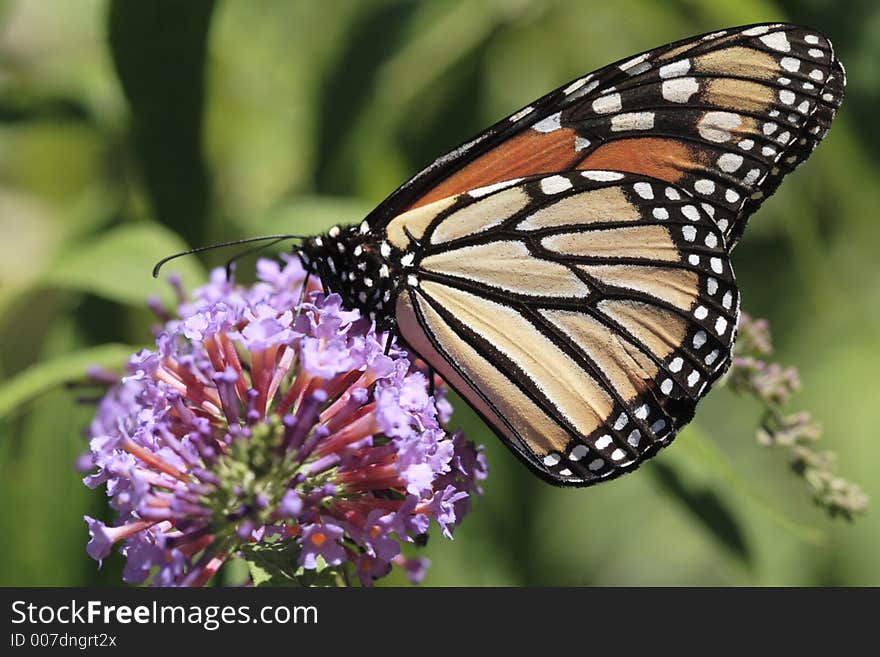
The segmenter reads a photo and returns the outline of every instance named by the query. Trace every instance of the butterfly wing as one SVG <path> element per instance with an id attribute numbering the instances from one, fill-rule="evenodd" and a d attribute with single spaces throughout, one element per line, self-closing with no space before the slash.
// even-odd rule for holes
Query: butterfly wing
<path id="1" fill-rule="evenodd" d="M 517 178 L 574 170 L 603 169 L 626 171 L 664 180 L 694 193 L 722 231 L 729 248 L 739 239 L 747 220 L 786 175 L 803 161 L 826 133 L 844 94 L 845 74 L 828 39 L 813 30 L 788 24 L 762 24 L 721 31 L 676 42 L 615 63 L 567 84 L 492 126 L 474 139 L 438 159 L 398 189 L 367 218 L 369 227 L 383 226 L 402 212 L 478 188 Z"/>
<path id="2" fill-rule="evenodd" d="M 569 83 L 501 121 L 421 171 L 376 208 L 359 228 L 363 234 L 381 235 L 389 258 L 406 269 L 405 283 L 396 301 L 395 315 L 402 338 L 464 396 L 502 438 L 534 471 L 553 483 L 589 485 L 632 470 L 666 444 L 693 415 L 696 404 L 728 366 L 740 302 L 728 256 L 749 217 L 824 136 L 843 97 L 845 75 L 828 39 L 812 30 L 784 24 L 760 24 L 690 38 L 621 61 Z"/>
<path id="3" fill-rule="evenodd" d="M 396 315 L 401 336 L 481 414 L 512 450 L 545 479 L 565 485 L 588 485 L 626 473 L 671 441 L 678 429 L 692 417 L 696 403 L 728 366 L 738 311 L 738 294 L 720 229 L 687 191 L 654 178 L 612 171 L 586 171 L 535 177 L 451 197 L 406 212 L 393 221 L 388 235 L 404 250 L 419 241 L 406 290 L 397 298 Z"/>

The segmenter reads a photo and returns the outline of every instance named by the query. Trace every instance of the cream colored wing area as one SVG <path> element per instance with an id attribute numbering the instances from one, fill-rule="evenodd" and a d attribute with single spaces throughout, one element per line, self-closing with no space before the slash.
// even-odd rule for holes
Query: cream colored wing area
<path id="1" fill-rule="evenodd" d="M 500 224 L 527 206 L 530 202 L 530 198 L 523 188 L 519 186 L 492 194 L 463 208 L 452 213 L 441 221 L 433 230 L 430 240 L 432 244 L 440 244 L 483 232 Z"/>
<path id="2" fill-rule="evenodd" d="M 551 297 L 571 297 L 580 298 L 588 296 L 590 291 L 587 285 L 568 267 L 559 263 L 534 257 L 522 241 L 495 241 L 477 245 L 451 249 L 426 257 L 421 261 L 420 268 L 425 271 L 456 277 L 476 282 L 520 295 Z"/>
<path id="3" fill-rule="evenodd" d="M 621 300 L 612 299 L 600 301 L 597 306 L 600 311 L 632 334 L 661 360 L 681 346 L 688 329 L 687 321 L 670 311 L 645 303 L 632 300 Z"/>
<path id="4" fill-rule="evenodd" d="M 627 199 L 621 187 L 614 186 L 584 192 L 563 198 L 529 215 L 517 224 L 518 230 L 532 230 L 570 225 L 588 224 L 602 222 L 639 221 L 641 215 L 637 206 Z"/>
<path id="5" fill-rule="evenodd" d="M 565 256 L 578 256 L 613 259 L 632 258 L 674 262 L 680 261 L 681 254 L 666 227 L 654 225 L 639 225 L 632 226 L 555 234 L 542 238 L 541 243 L 545 248 Z"/>
<path id="6" fill-rule="evenodd" d="M 578 348 L 600 368 L 612 385 L 625 400 L 630 401 L 640 394 L 644 393 L 649 382 L 657 376 L 658 366 L 639 350 L 637 346 L 630 343 L 625 347 L 623 339 L 606 326 L 594 318 L 583 313 L 573 311 L 544 309 L 540 312 L 543 317 L 571 338 Z"/>
<path id="7" fill-rule="evenodd" d="M 539 456 L 553 450 L 562 451 L 571 439 L 567 431 L 539 407 L 512 382 L 458 335 L 428 303 L 420 302 L 419 306 L 428 331 L 442 347 L 444 353 L 439 353 L 418 320 L 409 295 L 404 293 L 397 300 L 396 313 L 399 331 L 406 342 L 472 405 L 485 419 L 514 444 Z M 492 406 L 488 404 L 478 390 L 492 397 Z"/>
<path id="8" fill-rule="evenodd" d="M 397 216 L 388 223 L 386 230 L 388 242 L 402 250 L 406 250 L 409 246 L 410 240 L 406 233 L 407 230 L 417 239 L 421 238 L 432 221 L 441 213 L 448 208 L 456 201 L 456 197 L 448 197 L 403 213 Z"/>
<path id="9" fill-rule="evenodd" d="M 731 78 L 716 78 L 710 80 L 706 86 L 706 90 L 703 95 L 704 101 L 716 106 L 741 112 L 748 111 L 757 113 L 763 111 L 774 103 L 774 91 L 765 84 Z"/>
<path id="10" fill-rule="evenodd" d="M 548 400 L 552 400 L 558 412 L 573 427 L 584 436 L 588 435 L 604 422 L 611 414 L 613 402 L 610 396 L 591 375 L 515 309 L 452 287 L 431 281 L 422 281 L 419 291 L 447 310 L 484 341 L 515 364 L 524 377 Z"/>
<path id="11" fill-rule="evenodd" d="M 744 78 L 759 78 L 765 80 L 775 80 L 779 75 L 779 64 L 776 58 L 768 53 L 744 46 L 738 46 L 719 51 L 714 51 L 695 57 L 691 61 L 693 70 L 706 76 L 719 75 L 732 75 Z"/>
<path id="12" fill-rule="evenodd" d="M 580 270 L 599 281 L 612 286 L 630 289 L 652 296 L 683 310 L 688 311 L 699 296 L 698 284 L 699 278 L 697 273 L 689 270 L 662 267 L 622 264 L 620 265 L 587 265 L 579 266 Z"/>

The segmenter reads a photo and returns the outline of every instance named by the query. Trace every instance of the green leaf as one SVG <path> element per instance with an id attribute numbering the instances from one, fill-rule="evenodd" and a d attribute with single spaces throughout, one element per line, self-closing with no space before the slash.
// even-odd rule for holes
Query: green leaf
<path id="1" fill-rule="evenodd" d="M 330 568 L 322 558 L 318 556 L 316 569 L 306 569 L 297 564 L 300 548 L 291 538 L 268 544 L 264 543 L 242 545 L 240 549 L 241 556 L 247 565 L 255 586 L 323 587 L 343 586 L 342 578 L 337 569 Z"/>
<path id="2" fill-rule="evenodd" d="M 130 355 L 139 350 L 139 347 L 116 344 L 109 344 L 63 355 L 31 366 L 0 386 L 0 419 L 10 415 L 32 399 L 68 381 L 84 378 L 87 369 L 92 365 L 114 369 L 122 367 Z"/>
<path id="3" fill-rule="evenodd" d="M 98 577 L 97 564 L 86 556 L 85 547 L 89 535 L 82 514 L 97 515 L 103 512 L 105 495 L 84 486 L 74 464 L 77 456 L 87 449 L 88 443 L 80 431 L 88 425 L 95 408 L 78 405 L 67 391 L 57 390 L 36 400 L 28 416 L 6 424 L 0 431 L 5 452 L 0 462 L 0 477 L 2 481 L 3 511 L 0 515 L 0 532 L 7 538 L 3 544 L 3 562 L 0 573 L 4 586 L 81 586 L 84 575 Z M 113 563 L 104 564 L 107 572 L 114 572 L 120 559 L 114 554 Z"/>
<path id="4" fill-rule="evenodd" d="M 293 540 L 286 539 L 270 544 L 260 543 L 243 545 L 240 550 L 242 558 L 246 562 L 255 586 L 301 586 L 298 575 L 299 570 L 296 559 L 299 549 Z"/>
<path id="5" fill-rule="evenodd" d="M 802 542 L 815 546 L 827 546 L 828 538 L 826 533 L 817 528 L 801 524 L 791 519 L 782 511 L 776 508 L 771 502 L 755 492 L 753 484 L 740 475 L 714 443 L 704 432 L 692 423 L 676 442 L 677 449 L 665 453 L 666 457 L 675 454 L 677 458 L 689 460 L 697 466 L 701 471 L 711 475 L 714 481 L 725 484 L 734 492 L 753 504 L 767 515 L 774 522 Z"/>
<path id="6" fill-rule="evenodd" d="M 314 235 L 327 230 L 334 225 L 343 225 L 358 222 L 373 208 L 369 202 L 356 198 L 313 195 L 302 195 L 286 201 L 255 220 L 249 218 L 240 222 L 241 228 L 249 235 L 292 233 L 300 235 Z"/>
<path id="7" fill-rule="evenodd" d="M 204 115 L 205 71 L 209 29 L 216 4 L 214 0 L 153 0 L 147 3 L 136 0 L 114 0 L 109 5 L 107 35 L 115 70 L 131 111 L 132 137 L 153 211 L 158 221 L 176 230 L 195 246 L 205 241 L 209 213 L 209 176 L 204 159 L 202 140 Z"/>
<path id="8" fill-rule="evenodd" d="M 71 248 L 50 267 L 43 277 L 43 282 L 56 287 L 94 294 L 123 304 L 142 305 L 149 296 L 157 295 L 170 301 L 174 294 L 166 282 L 152 278 L 151 271 L 156 262 L 167 255 L 186 249 L 187 245 L 174 233 L 156 224 L 140 223 L 120 227 L 108 232 L 101 237 Z M 185 286 L 189 289 L 205 281 L 205 272 L 196 258 L 182 258 L 165 267 L 164 273 L 174 272 L 180 275 Z"/>
<path id="9" fill-rule="evenodd" d="M 708 488 L 685 481 L 678 469 L 665 462 L 655 461 L 649 471 L 662 489 L 680 501 L 689 512 L 725 547 L 735 556 L 745 563 L 750 565 L 753 555 L 751 549 L 746 541 L 735 514 L 717 492 Z"/>

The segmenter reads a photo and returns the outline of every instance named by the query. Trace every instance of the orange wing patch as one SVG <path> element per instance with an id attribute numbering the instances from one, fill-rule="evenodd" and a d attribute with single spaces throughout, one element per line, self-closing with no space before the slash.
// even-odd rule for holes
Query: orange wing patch
<path id="1" fill-rule="evenodd" d="M 577 169 L 584 170 L 594 169 L 624 171 L 653 177 L 672 183 L 677 183 L 686 172 L 694 167 L 695 161 L 709 160 L 704 151 L 692 147 L 681 141 L 667 138 L 645 137 L 612 141 L 598 147 L 577 165 Z"/>
<path id="2" fill-rule="evenodd" d="M 441 199 L 454 196 L 482 187 L 511 179 L 561 171 L 570 169 L 580 158 L 576 150 L 577 134 L 573 129 L 562 128 L 547 132 L 541 132 L 530 129 L 509 139 L 500 145 L 474 160 L 442 182 L 414 202 L 408 209 L 416 208 Z"/>

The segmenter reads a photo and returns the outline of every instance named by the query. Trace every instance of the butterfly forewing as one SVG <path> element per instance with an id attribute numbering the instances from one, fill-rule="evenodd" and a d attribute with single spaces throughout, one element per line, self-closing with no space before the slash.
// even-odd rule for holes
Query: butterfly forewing
<path id="1" fill-rule="evenodd" d="M 693 192 L 707 208 L 731 247 L 741 234 L 747 219 L 787 174 L 803 161 L 826 132 L 843 96 L 845 75 L 829 41 L 815 31 L 787 24 L 765 24 L 727 30 L 688 39 L 632 57 L 575 80 L 504 119 L 468 143 L 441 158 L 405 184 L 370 216 L 370 222 L 384 222 L 400 212 L 510 179 L 571 170 L 604 169 L 627 171 L 665 180 Z"/>

